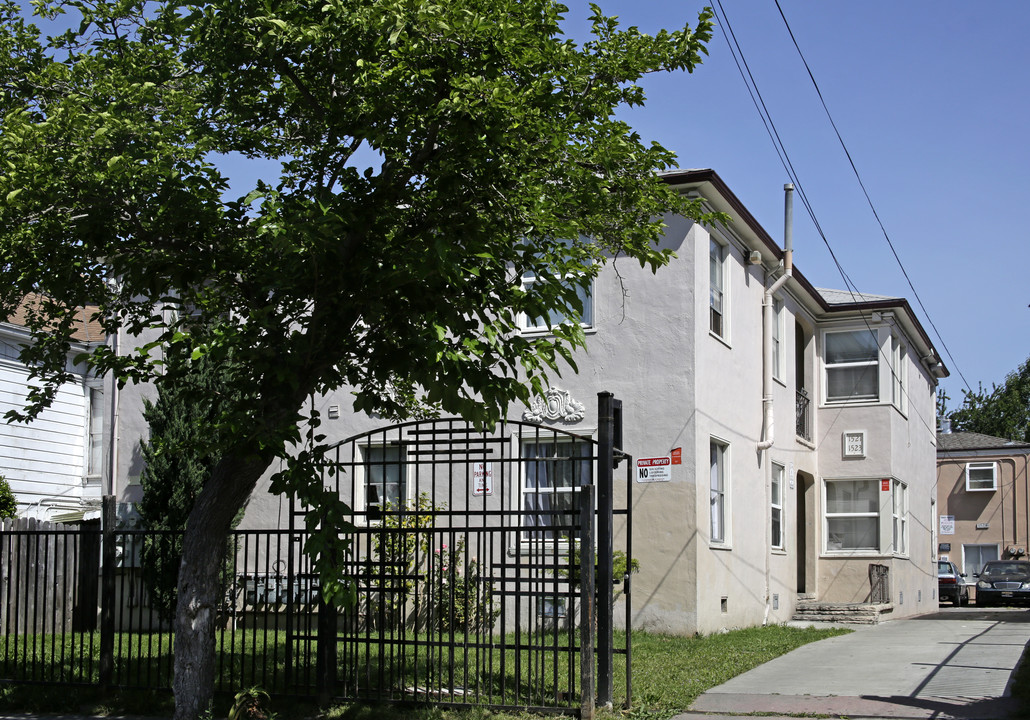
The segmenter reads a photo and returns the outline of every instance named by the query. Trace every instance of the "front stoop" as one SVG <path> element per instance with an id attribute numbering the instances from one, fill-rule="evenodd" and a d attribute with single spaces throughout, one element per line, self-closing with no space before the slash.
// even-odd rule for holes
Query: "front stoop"
<path id="1" fill-rule="evenodd" d="M 795 610 L 792 620 L 796 622 L 825 622 L 855 624 L 877 624 L 884 620 L 888 619 L 893 610 L 893 605 L 889 603 L 876 604 L 866 603 L 829 603 L 810 600 L 800 600 Z"/>

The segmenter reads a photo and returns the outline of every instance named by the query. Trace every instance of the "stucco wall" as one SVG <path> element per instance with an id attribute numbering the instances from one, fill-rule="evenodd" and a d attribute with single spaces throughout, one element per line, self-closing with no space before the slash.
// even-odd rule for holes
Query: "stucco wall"
<path id="1" fill-rule="evenodd" d="M 1027 493 L 1028 469 L 1030 465 L 1030 454 L 997 450 L 993 451 L 946 452 L 939 455 L 937 462 L 938 515 L 949 515 L 954 517 L 955 534 L 938 536 L 938 543 L 950 543 L 951 549 L 939 553 L 957 564 L 962 572 L 967 572 L 971 582 L 973 569 L 966 561 L 963 546 L 969 544 L 995 546 L 999 558 L 1011 557 L 1008 548 L 1030 550 L 1027 525 L 1030 508 Z M 966 491 L 966 465 L 971 462 L 997 462 L 997 489 L 992 491 Z M 939 523 L 939 516 L 933 519 Z"/>

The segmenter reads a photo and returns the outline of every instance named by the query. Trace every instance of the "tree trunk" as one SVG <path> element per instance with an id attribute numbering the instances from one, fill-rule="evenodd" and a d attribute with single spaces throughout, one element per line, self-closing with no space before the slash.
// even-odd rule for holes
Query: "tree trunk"
<path id="1" fill-rule="evenodd" d="M 249 461 L 243 461 L 234 456 L 225 456 L 218 464 L 196 500 L 187 522 L 178 579 L 178 601 L 174 627 L 174 674 L 175 720 L 197 720 L 211 707 L 215 676 L 215 625 L 220 602 L 220 570 L 232 521 L 253 490 L 258 479 L 268 465 L 268 461 L 253 458 Z"/>

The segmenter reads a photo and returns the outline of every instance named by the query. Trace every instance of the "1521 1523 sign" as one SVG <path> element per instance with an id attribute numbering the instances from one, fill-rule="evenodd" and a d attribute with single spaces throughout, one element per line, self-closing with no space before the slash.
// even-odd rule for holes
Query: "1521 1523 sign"
<path id="1" fill-rule="evenodd" d="M 656 482 L 669 482 L 671 479 L 671 466 L 672 462 L 670 456 L 663 457 L 641 458 L 637 460 L 637 483 Z"/>

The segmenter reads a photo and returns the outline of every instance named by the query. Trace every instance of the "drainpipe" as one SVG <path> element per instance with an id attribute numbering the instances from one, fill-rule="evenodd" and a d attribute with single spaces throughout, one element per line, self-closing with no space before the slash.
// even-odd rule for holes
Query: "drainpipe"
<path id="1" fill-rule="evenodd" d="M 792 275 L 792 242 L 793 184 L 784 184 L 785 198 L 783 274 L 764 291 L 762 306 L 763 330 L 762 342 L 763 437 L 756 447 L 759 453 L 767 451 L 774 443 L 772 355 L 773 305 L 773 294 L 782 287 Z M 765 604 L 763 625 L 767 625 L 771 608 L 771 519 L 770 515 L 772 467 L 768 460 L 765 464 L 765 506 L 766 523 L 765 576 Z M 781 532 L 783 531 L 781 518 Z"/>
<path id="2" fill-rule="evenodd" d="M 773 398 L 772 391 L 773 380 L 772 375 L 772 348 L 773 296 L 787 281 L 792 275 L 792 243 L 793 185 L 789 183 L 784 185 L 785 197 L 785 216 L 783 273 L 763 294 L 763 404 L 764 416 L 762 441 L 758 443 L 757 449 L 760 453 L 770 448 L 774 442 Z"/>

